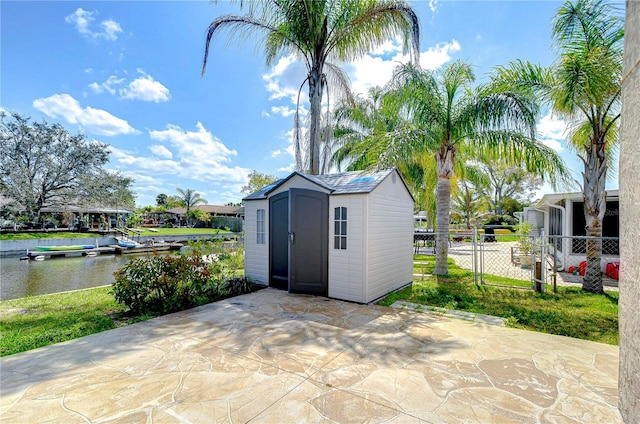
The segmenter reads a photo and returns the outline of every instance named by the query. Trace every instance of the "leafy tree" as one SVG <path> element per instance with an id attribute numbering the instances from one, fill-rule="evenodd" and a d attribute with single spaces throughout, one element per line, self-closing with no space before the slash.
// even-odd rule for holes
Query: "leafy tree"
<path id="1" fill-rule="evenodd" d="M 176 195 L 168 195 L 167 198 L 166 209 L 168 209 L 180 207 L 186 207 L 186 205 L 184 201 L 180 196 Z"/>
<path id="2" fill-rule="evenodd" d="M 464 173 L 464 178 L 459 180 L 459 190 L 453 197 L 454 210 L 463 217 L 467 229 L 471 229 L 471 220 L 475 220 L 480 216 L 481 212 L 486 211 L 485 207 L 487 202 L 483 192 L 489 183 L 489 179 L 486 173 L 477 166 L 472 165 L 468 165 Z"/>
<path id="3" fill-rule="evenodd" d="M 436 265 L 433 274 L 442 275 L 448 273 L 447 259 L 452 186 L 451 181 L 456 169 L 456 154 L 461 148 L 480 156 L 513 163 L 523 163 L 528 170 L 539 172 L 551 180 L 566 173 L 563 163 L 556 153 L 535 139 L 535 117 L 539 109 L 534 97 L 515 91 L 502 90 L 492 83 L 471 88 L 476 76 L 468 64 L 458 61 L 445 67 L 439 72 L 424 71 L 411 64 L 400 65 L 395 71 L 390 87 L 396 100 L 402 104 L 406 111 L 409 125 L 402 125 L 393 132 L 367 139 L 352 150 L 356 157 L 379 157 L 391 162 L 402 162 L 418 154 L 429 153 L 435 156 L 437 180 L 436 245 Z"/>
<path id="4" fill-rule="evenodd" d="M 566 142 L 575 149 L 584 166 L 582 187 L 583 193 L 587 240 L 587 269 L 583 281 L 583 290 L 604 294 L 600 264 L 602 253 L 602 223 L 606 210 L 606 198 L 605 185 L 610 158 L 610 151 L 618 142 L 618 128 L 621 110 L 621 90 L 624 29 L 623 22 L 615 7 L 601 0 L 577 0 L 566 2 L 559 8 L 553 21 L 552 34 L 558 53 L 557 60 L 552 67 L 547 68 L 520 61 L 498 69 L 498 76 L 506 87 L 530 92 L 542 99 L 551 107 L 554 113 L 567 121 L 569 132 Z"/>
<path id="5" fill-rule="evenodd" d="M 132 178 L 125 177 L 119 171 L 103 170 L 95 174 L 88 175 L 78 190 L 75 204 L 82 206 L 91 206 L 114 207 L 120 209 L 134 209 L 136 196 L 131 187 L 134 182 Z"/>
<path id="6" fill-rule="evenodd" d="M 485 193 L 492 212 L 501 216 L 504 212 L 505 200 L 510 199 L 520 203 L 530 203 L 534 194 L 541 186 L 543 182 L 541 178 L 535 174 L 528 172 L 519 166 L 509 166 L 503 163 L 484 163 L 479 166 L 488 178 L 488 186 L 485 186 Z"/>
<path id="7" fill-rule="evenodd" d="M 166 194 L 162 193 L 156 197 L 156 205 L 160 207 L 167 207 L 168 197 Z"/>
<path id="8" fill-rule="evenodd" d="M 410 124 L 401 112 L 402 105 L 394 101 L 393 93 L 382 87 L 373 87 L 369 89 L 366 97 L 359 96 L 352 100 L 344 99 L 340 101 L 335 111 L 335 122 L 331 164 L 352 171 L 381 166 L 397 166 L 407 183 L 415 199 L 417 210 L 427 212 L 427 221 L 431 223 L 435 221 L 436 204 L 435 199 L 435 180 L 432 176 L 435 164 L 430 155 L 417 153 L 407 157 L 395 157 L 392 149 L 386 149 L 388 139 Z M 382 146 L 382 149 L 373 149 L 372 146 Z"/>
<path id="9" fill-rule="evenodd" d="M 248 175 L 249 179 L 248 184 L 242 187 L 241 192 L 245 194 L 249 195 L 273 183 L 279 179 L 275 176 L 261 173 L 256 170 L 254 170 Z M 231 204 L 232 207 L 237 205 Z"/>
<path id="10" fill-rule="evenodd" d="M 72 135 L 59 124 L 52 124 L 45 122 L 32 122 L 29 118 L 16 113 L 0 112 L 0 189 L 2 195 L 15 201 L 23 208 L 26 215 L 33 220 L 43 206 L 86 205 L 111 205 L 132 206 L 135 196 L 131 190 L 132 180 L 124 177 L 119 173 L 105 170 L 104 166 L 109 160 L 108 144 L 89 141 L 84 134 Z"/>
<path id="11" fill-rule="evenodd" d="M 402 0 L 255 0 L 241 3 L 241 7 L 246 4 L 249 13 L 245 16 L 229 15 L 218 17 L 208 27 L 202 73 L 205 73 L 211 38 L 225 28 L 231 30 L 231 35 L 243 39 L 255 34 L 263 35 L 264 48 L 267 66 L 273 65 L 278 57 L 294 53 L 306 66 L 307 75 L 300 88 L 307 84 L 309 91 L 309 119 L 308 144 L 304 149 L 309 157 L 303 163 L 298 108 L 295 115 L 296 141 L 296 165 L 298 169 L 316 175 L 322 171 L 320 160 L 322 101 L 330 82 L 335 90 L 343 93 L 348 90 L 348 77 L 335 63 L 352 61 L 378 46 L 393 36 L 403 36 L 405 51 L 413 43 L 413 53 L 416 59 L 419 51 L 419 23 L 416 13 Z"/>
<path id="12" fill-rule="evenodd" d="M 208 213 L 201 210 L 196 209 L 192 209 L 187 215 L 187 219 L 191 221 L 191 220 L 196 222 L 201 222 L 205 223 L 206 227 L 208 224 L 211 220 L 211 215 Z"/>
<path id="13" fill-rule="evenodd" d="M 510 216 L 514 216 L 514 213 L 517 212 L 522 211 L 526 206 L 530 206 L 531 204 L 530 202 L 522 203 L 514 198 L 508 197 L 504 197 L 502 203 L 502 209 L 505 214 Z"/>
<path id="14" fill-rule="evenodd" d="M 180 198 L 187 210 L 186 211 L 185 215 L 187 218 L 187 223 L 189 223 L 190 212 L 192 207 L 201 204 L 206 204 L 207 200 L 203 199 L 200 194 L 191 189 L 184 190 L 180 188 L 177 188 L 178 193 Z"/>

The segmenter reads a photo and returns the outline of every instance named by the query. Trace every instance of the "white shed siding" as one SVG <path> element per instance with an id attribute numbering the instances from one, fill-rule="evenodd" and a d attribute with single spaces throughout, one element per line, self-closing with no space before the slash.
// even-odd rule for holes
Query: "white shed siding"
<path id="1" fill-rule="evenodd" d="M 391 173 L 368 197 L 368 223 L 367 258 L 368 268 L 367 273 L 366 298 L 365 302 L 370 302 L 392 291 L 409 283 L 413 280 L 413 200 L 398 176 L 393 184 Z"/>
<path id="2" fill-rule="evenodd" d="M 365 293 L 365 271 L 366 217 L 366 194 L 356 194 L 352 195 L 343 195 L 329 196 L 329 263 L 328 278 L 329 282 L 328 293 L 329 297 L 364 303 L 366 302 Z M 347 207 L 347 249 L 334 249 L 334 211 L 336 207 Z"/>
<path id="3" fill-rule="evenodd" d="M 245 275 L 257 283 L 268 285 L 269 260 L 269 204 L 268 200 L 251 200 L 245 202 L 245 221 L 244 225 L 245 235 Z M 257 209 L 265 209 L 265 244 L 257 244 Z"/>

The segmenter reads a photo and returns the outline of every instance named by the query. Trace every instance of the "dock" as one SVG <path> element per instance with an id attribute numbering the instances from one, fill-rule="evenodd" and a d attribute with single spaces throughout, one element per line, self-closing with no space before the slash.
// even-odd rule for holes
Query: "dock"
<path id="1" fill-rule="evenodd" d="M 108 246 L 114 249 L 114 253 L 119 254 L 129 254 L 146 253 L 150 253 L 171 250 L 178 250 L 184 246 L 179 243 L 165 243 L 161 244 L 154 244 L 144 245 L 142 244 L 136 247 L 129 248 L 116 245 Z"/>
<path id="2" fill-rule="evenodd" d="M 27 256 L 32 259 L 38 256 L 51 257 L 56 257 L 77 256 L 81 255 L 86 256 L 89 252 L 94 252 L 97 254 L 110 254 L 115 253 L 115 249 L 111 246 L 107 247 L 99 247 L 91 249 L 70 250 L 48 251 L 28 251 Z"/>

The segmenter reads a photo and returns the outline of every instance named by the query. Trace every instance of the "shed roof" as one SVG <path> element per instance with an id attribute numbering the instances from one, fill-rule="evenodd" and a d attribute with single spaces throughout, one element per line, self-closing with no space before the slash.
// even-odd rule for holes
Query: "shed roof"
<path id="1" fill-rule="evenodd" d="M 354 171 L 331 174 L 317 175 L 317 176 L 295 172 L 286 177 L 275 182 L 248 196 L 243 200 L 257 200 L 267 198 L 270 193 L 275 190 L 296 175 L 330 191 L 332 195 L 345 194 L 357 194 L 370 193 L 387 177 L 391 174 L 396 171 L 396 168 L 391 168 L 375 171 Z M 411 195 L 410 191 L 399 173 L 398 174 L 407 191 Z"/>

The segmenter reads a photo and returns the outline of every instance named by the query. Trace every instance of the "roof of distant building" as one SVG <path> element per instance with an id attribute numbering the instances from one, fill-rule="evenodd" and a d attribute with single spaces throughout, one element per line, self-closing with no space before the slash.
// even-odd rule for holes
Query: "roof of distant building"
<path id="1" fill-rule="evenodd" d="M 94 206 L 96 207 L 83 207 L 75 206 L 66 205 L 62 206 L 50 206 L 42 207 L 40 210 L 41 213 L 61 213 L 67 211 L 75 213 L 95 213 L 118 214 L 132 214 L 133 212 L 129 210 L 113 208 Z"/>
<path id="2" fill-rule="evenodd" d="M 207 205 L 197 205 L 192 207 L 191 206 L 191 210 L 200 210 L 204 212 L 208 213 L 213 216 L 240 216 L 244 214 L 244 207 L 240 206 L 229 206 Z M 164 212 L 175 214 L 178 215 L 182 215 L 186 214 L 186 207 L 179 207 L 175 208 L 168 209 Z"/>

